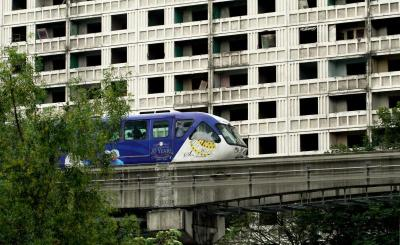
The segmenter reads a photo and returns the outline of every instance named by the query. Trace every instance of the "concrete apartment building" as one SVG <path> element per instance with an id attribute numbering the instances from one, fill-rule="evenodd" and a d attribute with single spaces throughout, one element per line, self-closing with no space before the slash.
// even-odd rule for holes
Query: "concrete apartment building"
<path id="1" fill-rule="evenodd" d="M 358 144 L 376 117 L 376 110 L 381 106 L 392 107 L 400 100 L 400 1 L 394 0 L 160 0 L 1 0 L 0 46 L 17 46 L 21 50 L 41 58 L 43 65 L 40 75 L 47 85 L 48 97 L 46 101 L 49 105 L 57 105 L 69 100 L 69 92 L 65 85 L 72 78 L 81 77 L 82 86 L 93 88 L 99 87 L 99 81 L 108 67 L 114 66 L 116 74 L 127 74 L 126 79 L 120 82 L 126 85 L 129 102 L 133 113 L 149 113 L 174 109 L 182 111 L 202 111 L 225 117 L 238 127 L 249 146 L 249 156 L 276 156 L 324 153 L 334 144 Z"/>

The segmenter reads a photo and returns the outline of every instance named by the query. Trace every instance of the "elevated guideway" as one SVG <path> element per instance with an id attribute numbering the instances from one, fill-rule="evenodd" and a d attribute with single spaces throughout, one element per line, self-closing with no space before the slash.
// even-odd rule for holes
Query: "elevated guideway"
<path id="1" fill-rule="evenodd" d="M 400 188 L 400 152 L 370 152 L 364 153 L 329 154 L 304 156 L 261 158 L 206 162 L 187 162 L 168 164 L 126 166 L 116 168 L 111 179 L 98 179 L 102 186 L 113 198 L 115 207 L 145 210 L 149 211 L 147 216 L 148 228 L 152 230 L 175 228 L 184 230 L 200 244 L 208 244 L 215 240 L 223 234 L 224 220 L 221 210 L 228 210 L 232 208 L 240 208 L 259 211 L 317 203 L 322 204 L 338 200 L 349 200 L 362 198 L 387 197 L 398 195 Z M 209 213 L 203 218 L 199 218 L 204 210 Z M 210 217 L 209 211 L 214 209 L 214 213 Z"/>

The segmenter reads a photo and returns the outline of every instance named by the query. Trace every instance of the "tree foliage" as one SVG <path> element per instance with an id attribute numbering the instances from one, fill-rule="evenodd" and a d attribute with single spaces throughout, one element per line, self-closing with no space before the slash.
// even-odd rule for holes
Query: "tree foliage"
<path id="1" fill-rule="evenodd" d="M 110 215 L 112 210 L 107 198 L 92 181 L 91 167 L 80 166 L 82 160 L 90 162 L 92 166 L 107 169 L 110 158 L 103 153 L 106 145 L 112 138 L 114 132 L 118 132 L 120 119 L 128 113 L 129 107 L 124 99 L 119 97 L 112 73 L 107 73 L 101 83 L 101 89 L 94 91 L 85 90 L 74 81 L 69 84 L 68 89 L 72 94 L 72 100 L 61 107 L 52 107 L 44 108 L 41 104 L 46 95 L 35 69 L 25 54 L 18 53 L 13 49 L 6 49 L 2 54 L 5 59 L 0 62 L 0 226 L 0 244 L 124 244 L 137 238 L 140 234 L 138 222 L 135 217 L 127 217 L 118 221 Z M 74 164 L 71 168 L 60 169 L 60 158 L 68 155 Z M 106 115 L 107 123 L 103 122 Z"/>

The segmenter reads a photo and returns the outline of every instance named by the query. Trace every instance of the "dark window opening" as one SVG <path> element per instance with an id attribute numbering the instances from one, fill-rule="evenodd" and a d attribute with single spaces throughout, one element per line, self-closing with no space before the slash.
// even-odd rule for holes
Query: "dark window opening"
<path id="1" fill-rule="evenodd" d="M 164 93 L 164 77 L 155 77 L 153 78 L 148 78 L 148 94 Z"/>
<path id="2" fill-rule="evenodd" d="M 399 71 L 400 71 L 400 59 L 389 59 L 388 62 L 388 72 Z"/>
<path id="3" fill-rule="evenodd" d="M 347 75 L 357 75 L 366 74 L 366 64 L 365 62 L 361 62 L 359 63 L 352 63 L 346 64 L 346 67 Z"/>
<path id="4" fill-rule="evenodd" d="M 302 134 L 304 135 L 300 135 L 300 151 L 315 151 L 319 149 L 318 144 L 319 144 L 318 135 L 319 134 Z"/>
<path id="5" fill-rule="evenodd" d="M 336 40 L 348 40 L 358 38 L 364 38 L 365 32 L 365 22 L 361 21 L 360 22 L 356 22 L 337 24 L 336 27 Z"/>
<path id="6" fill-rule="evenodd" d="M 270 66 L 266 67 L 259 67 L 259 82 L 260 84 L 265 83 L 272 83 L 276 82 L 276 66 Z"/>
<path id="7" fill-rule="evenodd" d="M 248 43 L 247 42 L 247 35 L 245 34 L 243 35 L 238 35 L 230 36 L 218 37 L 214 38 L 214 48 L 213 52 L 216 53 L 231 52 L 238 51 L 247 50 Z"/>
<path id="8" fill-rule="evenodd" d="M 208 18 L 208 14 L 207 5 L 195 5 L 195 6 L 175 8 L 174 13 L 175 11 L 175 23 L 183 23 L 187 22 L 198 21 L 207 20 Z"/>
<path id="9" fill-rule="evenodd" d="M 101 22 L 99 23 L 88 23 L 87 26 L 87 32 L 88 34 L 92 33 L 96 33 L 101 32 Z"/>
<path id="10" fill-rule="evenodd" d="M 126 47 L 122 47 L 120 48 L 112 48 L 111 51 L 111 64 L 124 63 L 128 62 L 127 61 L 127 49 Z"/>
<path id="11" fill-rule="evenodd" d="M 238 86 L 244 86 L 248 84 L 248 75 L 246 74 L 232 74 L 234 75 L 230 75 L 229 78 L 230 85 L 231 87 Z"/>
<path id="12" fill-rule="evenodd" d="M 304 99 L 300 99 L 300 114 L 301 116 L 308 115 L 313 115 L 318 114 L 318 98 L 302 98 Z"/>
<path id="13" fill-rule="evenodd" d="M 65 59 L 65 55 L 52 55 L 48 56 L 40 56 L 36 58 L 35 63 L 36 70 L 37 72 L 46 71 L 60 70 L 65 69 L 66 64 Z"/>
<path id="14" fill-rule="evenodd" d="M 191 74 L 179 75 L 175 76 L 175 90 L 176 92 L 183 91 L 204 90 L 207 88 L 208 73 L 198 73 L 196 74 Z"/>
<path id="15" fill-rule="evenodd" d="M 237 105 L 217 106 L 214 107 L 214 114 L 218 116 L 220 116 L 230 121 L 239 121 L 248 120 L 248 104 L 237 104 Z"/>
<path id="16" fill-rule="evenodd" d="M 193 40 L 179 41 L 175 42 L 175 57 L 189 56 L 196 55 L 200 55 L 207 54 L 208 52 L 208 43 L 207 39 L 197 39 Z"/>
<path id="17" fill-rule="evenodd" d="M 312 8 L 318 7 L 317 6 L 317 0 L 299 0 L 298 5 L 299 3 L 299 9 Z"/>
<path id="18" fill-rule="evenodd" d="M 355 94 L 347 97 L 347 110 L 349 111 L 366 110 L 366 95 L 364 94 Z"/>
<path id="19" fill-rule="evenodd" d="M 60 5 L 66 3 L 66 0 L 53 0 L 53 5 Z"/>
<path id="20" fill-rule="evenodd" d="M 400 101 L 400 96 L 389 96 L 389 108 L 393 108 L 397 107 L 397 105 Z"/>
<path id="21" fill-rule="evenodd" d="M 208 18 L 207 19 L 208 13 L 206 7 L 205 9 L 193 10 L 192 15 L 192 21 L 198 21 L 207 20 Z"/>
<path id="22" fill-rule="evenodd" d="M 129 120 L 131 121 L 126 121 L 124 127 L 124 139 L 127 140 L 143 140 L 147 138 L 147 122 L 144 120 L 137 120 L 133 121 Z"/>
<path id="23" fill-rule="evenodd" d="M 319 78 L 318 77 L 318 63 L 316 62 L 309 62 L 305 63 L 300 63 L 299 66 L 300 76 L 300 80 L 313 79 Z"/>
<path id="24" fill-rule="evenodd" d="M 274 9 L 276 8 L 275 3 L 276 0 L 258 0 L 258 12 L 259 14 L 264 13 L 269 13 L 277 11 Z"/>
<path id="25" fill-rule="evenodd" d="M 22 26 L 18 27 L 12 27 L 12 42 L 15 42 L 26 41 L 26 26 Z"/>
<path id="26" fill-rule="evenodd" d="M 73 20 L 71 21 L 70 34 L 73 35 L 89 34 L 94 33 L 98 33 L 102 31 L 102 28 L 101 17 L 97 17 L 95 18 L 81 19 L 77 20 Z"/>
<path id="27" fill-rule="evenodd" d="M 223 2 L 215 3 L 213 6 L 213 17 L 214 19 L 221 18 L 225 18 L 248 15 L 247 14 L 247 2 L 238 0 L 236 1 Z"/>
<path id="28" fill-rule="evenodd" d="M 65 87 L 56 87 L 54 88 L 46 88 L 47 96 L 46 101 L 45 99 L 44 103 L 54 103 L 65 102 L 66 100 L 66 98 Z"/>
<path id="29" fill-rule="evenodd" d="M 230 49 L 230 51 L 238 51 L 247 50 L 247 37 L 245 38 L 242 37 L 242 38 L 232 40 L 231 39 L 229 43 Z"/>
<path id="30" fill-rule="evenodd" d="M 86 66 L 100 66 L 101 64 L 101 54 L 93 54 L 95 55 L 90 55 L 86 56 Z"/>
<path id="31" fill-rule="evenodd" d="M 27 7 L 27 0 L 12 0 L 12 10 L 19 10 L 26 9 Z"/>
<path id="32" fill-rule="evenodd" d="M 358 3 L 365 2 L 365 0 L 346 0 L 346 4 Z"/>
<path id="33" fill-rule="evenodd" d="M 347 111 L 351 111 L 366 110 L 366 94 L 353 94 L 351 95 L 346 95 L 334 96 L 330 97 L 331 108 L 331 112 L 335 112 L 334 113 L 338 112 Z"/>
<path id="34" fill-rule="evenodd" d="M 259 40 L 258 47 L 259 48 L 263 49 L 265 48 L 269 48 L 276 47 L 276 31 L 263 31 L 265 32 L 260 32 L 259 35 L 258 42 Z"/>
<path id="35" fill-rule="evenodd" d="M 248 70 L 246 69 L 238 69 L 236 70 L 218 71 L 214 73 L 214 87 L 216 88 L 225 87 L 244 86 L 248 84 Z"/>
<path id="36" fill-rule="evenodd" d="M 148 26 L 153 26 L 164 25 L 164 10 L 162 9 L 158 10 L 153 10 L 148 12 Z"/>
<path id="37" fill-rule="evenodd" d="M 59 37 L 65 37 L 66 35 L 66 23 L 64 22 L 52 22 L 54 23 L 50 23 L 38 25 L 36 26 L 37 38 L 38 39 L 54 38 Z"/>
<path id="38" fill-rule="evenodd" d="M 371 21 L 372 29 L 372 35 L 375 36 L 397 35 L 400 34 L 400 28 L 398 28 L 400 24 L 400 18 L 398 17 L 396 18 L 386 18 L 382 19 L 374 20 Z"/>
<path id="39" fill-rule="evenodd" d="M 277 138 L 275 137 L 261 137 L 263 138 L 259 138 L 259 154 L 273 154 L 277 153 Z"/>
<path id="40" fill-rule="evenodd" d="M 155 44 L 149 44 L 148 47 L 148 60 L 164 59 L 165 56 L 164 51 L 164 43 L 159 43 Z"/>
<path id="41" fill-rule="evenodd" d="M 392 21 L 389 22 L 387 28 L 387 35 L 396 35 L 400 34 L 400 30 L 399 26 L 400 22 L 400 18 L 396 19 L 396 20 L 392 22 Z"/>
<path id="42" fill-rule="evenodd" d="M 118 15 L 112 15 L 111 18 L 111 30 L 114 31 L 119 30 L 123 30 L 127 29 L 127 14 L 120 14 Z"/>
<path id="43" fill-rule="evenodd" d="M 259 119 L 272 118 L 276 118 L 276 101 L 270 101 L 266 102 L 259 102 Z"/>
<path id="44" fill-rule="evenodd" d="M 230 17 L 243 16 L 247 14 L 247 5 L 242 5 L 244 6 L 233 6 L 229 8 L 229 11 Z"/>
<path id="45" fill-rule="evenodd" d="M 92 51 L 75 53 L 71 53 L 70 58 L 70 68 L 86 67 L 91 66 L 97 66 L 101 65 L 101 51 L 99 50 L 97 51 Z"/>
<path id="46" fill-rule="evenodd" d="M 357 133 L 348 134 L 347 137 L 347 145 L 349 148 L 353 148 L 362 146 L 363 145 L 364 137 L 365 139 L 365 134 L 361 133 L 355 134 Z"/>
<path id="47" fill-rule="evenodd" d="M 247 138 L 242 138 L 243 142 L 247 145 L 245 146 L 248 146 L 248 143 L 249 139 Z"/>
<path id="48" fill-rule="evenodd" d="M 317 27 L 313 26 L 315 27 L 303 27 L 299 29 L 299 44 L 317 43 Z"/>

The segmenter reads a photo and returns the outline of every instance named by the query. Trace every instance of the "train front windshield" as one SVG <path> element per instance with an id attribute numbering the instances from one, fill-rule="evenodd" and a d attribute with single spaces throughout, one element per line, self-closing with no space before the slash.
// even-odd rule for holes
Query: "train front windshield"
<path id="1" fill-rule="evenodd" d="M 237 145 L 245 147 L 247 147 L 246 143 L 244 142 L 237 131 L 238 130 L 234 127 L 230 125 L 224 124 L 217 124 L 217 127 L 221 132 L 223 136 L 227 143 L 233 145 Z"/>

